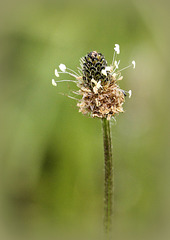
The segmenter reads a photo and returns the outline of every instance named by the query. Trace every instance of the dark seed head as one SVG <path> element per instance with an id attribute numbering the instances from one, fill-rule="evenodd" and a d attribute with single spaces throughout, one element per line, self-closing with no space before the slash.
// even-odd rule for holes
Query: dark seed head
<path id="1" fill-rule="evenodd" d="M 89 53 L 84 57 L 83 68 L 83 79 L 87 86 L 91 87 L 91 79 L 93 79 L 97 81 L 97 82 L 101 80 L 101 82 L 105 82 L 106 80 L 106 76 L 104 76 L 101 72 L 103 68 L 104 70 L 107 65 L 107 63 L 104 56 L 102 54 L 95 51 Z"/>

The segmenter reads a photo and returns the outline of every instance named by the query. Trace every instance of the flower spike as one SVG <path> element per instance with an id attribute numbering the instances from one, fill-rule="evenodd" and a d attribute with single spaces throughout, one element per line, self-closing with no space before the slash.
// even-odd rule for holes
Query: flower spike
<path id="1" fill-rule="evenodd" d="M 96 51 L 89 52 L 85 57 L 80 58 L 80 67 L 78 67 L 78 73 L 71 69 L 66 67 L 66 65 L 61 63 L 59 66 L 60 72 L 55 69 L 55 76 L 59 78 L 59 74 L 67 74 L 71 77 L 75 77 L 75 80 L 62 80 L 56 81 L 52 79 L 53 86 L 57 86 L 57 83 L 62 82 L 72 82 L 76 83 L 79 90 L 71 92 L 82 97 L 78 101 L 77 105 L 79 108 L 79 112 L 85 114 L 89 114 L 92 118 L 96 117 L 104 119 L 105 118 L 109 120 L 110 118 L 114 118 L 116 114 L 124 112 L 123 107 L 127 93 L 131 99 L 132 94 L 132 90 L 126 91 L 122 90 L 119 86 L 118 81 L 124 79 L 120 72 L 130 67 L 135 68 L 136 64 L 133 59 L 132 64 L 119 70 L 120 60 L 116 59 L 118 54 L 120 54 L 120 48 L 119 44 L 115 44 L 113 60 L 111 65 L 107 65 L 107 62 L 102 54 Z M 73 99 L 74 97 L 69 96 Z"/>

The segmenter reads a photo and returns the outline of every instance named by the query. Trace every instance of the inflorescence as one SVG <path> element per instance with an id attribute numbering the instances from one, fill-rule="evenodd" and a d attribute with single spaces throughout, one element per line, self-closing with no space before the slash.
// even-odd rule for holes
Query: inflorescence
<path id="1" fill-rule="evenodd" d="M 116 59 L 118 54 L 120 54 L 120 48 L 118 44 L 115 44 L 112 65 L 108 66 L 104 56 L 100 53 L 93 51 L 89 53 L 84 57 L 80 58 L 80 67 L 78 67 L 78 73 L 68 68 L 63 64 L 58 65 L 61 71 L 55 70 L 55 76 L 58 77 L 63 73 L 75 78 L 75 80 L 62 80 L 56 81 L 52 79 L 53 86 L 57 86 L 57 83 L 66 81 L 76 83 L 79 90 L 73 93 L 81 96 L 81 99 L 76 99 L 78 101 L 77 105 L 79 108 L 79 112 L 82 112 L 84 114 L 89 114 L 91 117 L 106 118 L 109 120 L 117 113 L 124 112 L 123 107 L 123 103 L 125 102 L 125 98 L 128 94 L 130 99 L 132 94 L 132 90 L 126 91 L 122 90 L 119 86 L 117 82 L 123 79 L 121 72 L 126 69 L 132 66 L 134 69 L 136 64 L 134 59 L 130 65 L 120 70 L 119 69 L 120 59 L 118 62 Z M 74 97 L 68 96 L 74 99 Z"/>

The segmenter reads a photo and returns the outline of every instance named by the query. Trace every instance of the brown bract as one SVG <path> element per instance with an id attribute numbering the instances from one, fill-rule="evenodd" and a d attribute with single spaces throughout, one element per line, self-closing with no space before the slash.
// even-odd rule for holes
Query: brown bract
<path id="1" fill-rule="evenodd" d="M 115 78 L 113 80 L 104 85 L 96 92 L 96 90 L 87 88 L 82 85 L 79 91 L 79 94 L 82 95 L 82 99 L 80 99 L 77 105 L 79 108 L 79 112 L 82 112 L 82 114 L 90 114 L 94 119 L 94 117 L 103 118 L 107 118 L 108 120 L 116 114 L 124 111 L 122 106 L 125 101 L 125 97 L 123 92 L 116 83 L 116 82 Z"/>

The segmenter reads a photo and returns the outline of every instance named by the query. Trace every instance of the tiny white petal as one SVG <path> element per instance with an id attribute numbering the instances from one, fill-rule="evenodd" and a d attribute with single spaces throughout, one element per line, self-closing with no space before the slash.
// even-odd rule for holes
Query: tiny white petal
<path id="1" fill-rule="evenodd" d="M 56 68 L 55 71 L 55 76 L 58 77 L 59 77 L 59 74 Z"/>
<path id="2" fill-rule="evenodd" d="M 106 76 L 107 76 L 106 69 L 102 69 L 101 73 Z"/>
<path id="3" fill-rule="evenodd" d="M 96 80 L 92 79 L 91 82 L 92 82 L 96 85 L 93 87 L 93 91 L 96 95 L 98 93 L 98 89 L 101 88 L 102 88 L 101 83 L 101 81 L 97 82 Z"/>
<path id="4" fill-rule="evenodd" d="M 52 80 L 52 84 L 53 86 L 57 86 L 57 84 L 55 80 L 53 78 Z"/>
<path id="5" fill-rule="evenodd" d="M 92 78 L 91 81 L 92 82 L 96 85 L 97 85 L 97 81 Z"/>
<path id="6" fill-rule="evenodd" d="M 112 75 L 115 79 L 117 77 L 117 73 L 113 73 Z"/>
<path id="7" fill-rule="evenodd" d="M 136 66 L 136 63 L 133 59 L 132 63 L 134 70 Z"/>
<path id="8" fill-rule="evenodd" d="M 115 46 L 114 50 L 115 50 L 117 54 L 120 54 L 120 48 L 119 44 L 115 44 Z"/>
<path id="9" fill-rule="evenodd" d="M 93 91 L 96 95 L 98 92 L 98 90 L 96 86 L 94 88 L 93 86 Z"/>
<path id="10" fill-rule="evenodd" d="M 97 88 L 98 89 L 102 87 L 101 85 L 101 81 L 97 82 L 96 86 Z"/>
<path id="11" fill-rule="evenodd" d="M 130 90 L 128 91 L 129 95 L 129 98 L 131 98 L 132 94 L 132 90 Z"/>
<path id="12" fill-rule="evenodd" d="M 59 67 L 62 72 L 65 72 L 66 70 L 66 66 L 64 64 L 60 64 Z"/>
<path id="13" fill-rule="evenodd" d="M 105 69 L 106 71 L 110 71 L 111 69 L 110 65 L 109 67 L 108 65 Z"/>
<path id="14" fill-rule="evenodd" d="M 119 63 L 116 61 L 114 63 L 117 70 L 119 66 Z"/>

